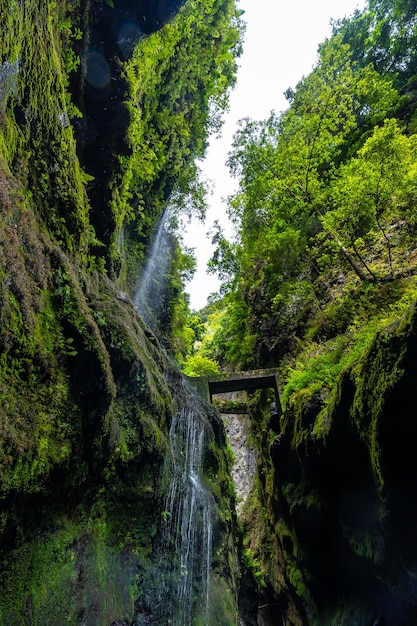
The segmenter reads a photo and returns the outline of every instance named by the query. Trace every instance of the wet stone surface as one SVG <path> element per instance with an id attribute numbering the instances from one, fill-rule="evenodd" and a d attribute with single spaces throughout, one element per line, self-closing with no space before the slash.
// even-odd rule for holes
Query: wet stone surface
<path id="1" fill-rule="evenodd" d="M 253 486 L 256 467 L 256 454 L 249 437 L 250 431 L 250 421 L 248 415 L 244 414 L 227 414 L 222 416 L 229 444 L 233 451 L 234 457 L 234 461 L 232 469 L 232 477 L 235 487 L 237 499 L 236 511 L 239 516 L 241 514 L 244 504 Z"/>

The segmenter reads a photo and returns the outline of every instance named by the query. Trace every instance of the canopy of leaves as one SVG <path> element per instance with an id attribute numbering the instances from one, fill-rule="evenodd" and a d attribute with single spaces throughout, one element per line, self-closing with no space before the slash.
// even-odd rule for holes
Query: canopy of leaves
<path id="1" fill-rule="evenodd" d="M 410 2 L 371 2 L 368 9 L 334 25 L 333 36 L 320 46 L 317 65 L 311 73 L 286 93 L 290 105 L 285 112 L 262 122 L 242 120 L 228 161 L 231 172 L 238 180 L 238 190 L 228 203 L 229 214 L 236 227 L 236 240 L 228 242 L 218 227 L 213 239 L 217 248 L 210 265 L 224 281 L 224 315 L 212 346 L 212 354 L 241 366 L 275 365 L 279 359 L 297 354 L 314 327 L 315 337 L 323 341 L 344 333 L 352 323 L 361 324 L 376 314 L 376 306 L 356 311 L 349 305 L 357 292 L 370 283 L 377 290 L 386 284 L 400 281 L 416 273 L 415 254 L 417 161 L 416 142 L 412 123 L 416 102 L 411 89 L 415 68 L 416 17 Z M 344 303 L 347 315 L 333 316 L 334 299 Z"/>

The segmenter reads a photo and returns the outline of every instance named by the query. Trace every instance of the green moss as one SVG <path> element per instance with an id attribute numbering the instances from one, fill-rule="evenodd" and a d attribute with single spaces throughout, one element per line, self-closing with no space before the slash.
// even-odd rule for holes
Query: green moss
<path id="1" fill-rule="evenodd" d="M 384 480 L 379 437 L 380 423 L 384 414 L 385 406 L 391 392 L 404 376 L 406 359 L 414 334 L 416 311 L 413 305 L 399 321 L 379 331 L 371 345 L 354 367 L 351 374 L 355 387 L 355 393 L 351 413 L 368 446 L 373 470 L 380 487 L 384 486 Z"/>
<path id="2" fill-rule="evenodd" d="M 209 612 L 207 622 L 205 617 L 196 618 L 193 622 L 193 626 L 229 626 L 238 623 L 237 606 L 235 594 L 231 592 L 230 586 L 224 577 L 213 574 L 211 580 L 209 602 Z"/>
<path id="3" fill-rule="evenodd" d="M 0 470 L 0 623 L 5 624 L 108 624 L 119 618 L 130 621 L 140 585 L 153 576 L 155 541 L 161 525 L 161 508 L 167 488 L 160 474 L 168 448 L 168 430 L 174 409 L 173 394 L 181 395 L 181 377 L 128 300 L 120 300 L 115 285 L 95 268 L 99 263 L 89 255 L 89 247 L 98 245 L 89 221 L 85 186 L 87 178 L 80 169 L 70 119 L 76 113 L 68 96 L 69 74 L 78 64 L 71 42 L 78 37 L 79 2 L 35 0 L 0 3 L 0 73 L 10 72 L 0 95 Z M 145 114 L 147 129 L 159 125 L 160 139 L 150 133 L 142 135 L 133 159 L 122 168 L 126 176 L 115 191 L 121 198 L 120 206 L 112 206 L 117 227 L 132 218 L 129 193 L 133 187 L 142 195 L 133 174 L 142 182 L 150 198 L 155 191 L 155 206 L 138 203 L 133 228 L 141 236 L 147 233 L 172 186 L 171 176 L 181 172 L 192 151 L 202 153 L 208 121 L 207 97 L 201 107 L 202 125 L 188 136 L 186 113 L 162 114 L 159 97 L 153 98 L 154 72 L 147 73 L 150 65 L 168 77 L 179 56 L 173 45 L 181 39 L 201 45 L 183 20 L 158 36 L 145 38 L 140 44 L 150 52 L 168 37 L 158 59 L 142 55 L 128 66 L 127 73 L 145 61 L 149 91 L 144 94 L 140 80 L 132 80 L 132 101 L 138 99 L 154 107 Z M 213 624 L 236 622 L 237 565 L 233 556 L 235 524 L 228 452 L 219 418 L 212 417 L 216 434 L 204 465 L 211 480 L 219 485 L 215 494 L 218 517 L 214 547 L 221 554 L 212 571 L 218 583 L 213 591 Z M 214 54 L 203 56 L 209 76 L 213 65 L 228 55 L 232 72 L 231 41 L 215 44 L 208 20 L 199 19 Z M 234 10 L 231 2 L 217 6 L 216 20 L 228 25 Z M 139 133 L 144 117 L 137 121 L 138 108 L 131 112 Z M 176 158 L 177 140 L 173 141 L 172 123 L 182 148 Z M 225 77 L 219 69 L 209 91 Z M 133 251 L 141 256 L 144 241 Z M 183 68 L 188 78 L 188 65 L 183 58 Z M 223 94 L 227 81 L 218 88 Z M 193 103 L 187 110 L 192 118 Z"/>
<path id="4" fill-rule="evenodd" d="M 399 280 L 390 285 L 369 286 L 358 289 L 359 293 L 349 293 L 344 296 L 342 303 L 346 302 L 352 317 L 349 323 L 342 333 L 333 338 L 318 342 L 311 341 L 308 328 L 305 335 L 308 341 L 295 358 L 282 368 L 281 378 L 285 383 L 282 395 L 283 406 L 285 406 L 290 396 L 304 389 L 310 388 L 311 395 L 319 389 L 326 390 L 330 398 L 343 371 L 349 368 L 364 355 L 378 332 L 384 333 L 384 329 L 395 323 L 400 316 L 404 315 L 416 296 L 416 278 L 412 278 Z M 329 308 L 338 310 L 339 304 L 330 303 Z M 328 313 L 326 309 L 319 314 L 325 317 Z"/>
<path id="5" fill-rule="evenodd" d="M 64 1 L 58 3 L 45 0 L 39 3 L 31 0 L 22 4 L 14 0 L 5 9 L 0 11 L 0 28 L 3 33 L 2 44 L 2 56 L 4 63 L 15 64 L 16 69 L 13 84 L 0 103 L 0 152 L 3 159 L 13 170 L 24 186 L 30 189 L 30 196 L 34 201 L 37 213 L 47 226 L 51 235 L 69 251 L 86 254 L 88 244 L 92 236 L 84 190 L 82 173 L 75 155 L 75 144 L 69 119 L 72 114 L 65 89 L 68 82 L 67 71 L 62 56 L 62 44 L 66 34 L 60 27 L 64 22 L 67 11 L 71 11 L 73 5 Z"/>
<path id="6" fill-rule="evenodd" d="M 46 626 L 54 626 L 58 623 L 75 625 L 86 619 L 94 619 L 94 623 L 107 624 L 117 617 L 129 619 L 133 612 L 133 604 L 130 595 L 130 588 L 134 583 L 134 568 L 128 559 L 123 559 L 119 547 L 114 546 L 105 517 L 91 518 L 82 518 L 75 522 L 62 519 L 53 531 L 26 542 L 12 552 L 1 574 L 2 597 L 0 603 L 0 623 L 5 624 L 12 623 L 18 625 L 42 623 Z"/>
<path id="7" fill-rule="evenodd" d="M 31 623 L 35 623 L 36 616 L 43 613 L 42 606 L 51 602 L 49 613 L 45 611 L 45 624 L 52 624 L 52 608 L 55 604 L 58 613 L 56 617 L 66 623 L 69 615 L 74 612 L 74 598 L 73 594 L 76 580 L 75 561 L 75 553 L 73 547 L 73 541 L 75 534 L 75 527 L 68 526 L 57 531 L 47 538 L 39 538 L 30 543 L 26 543 L 12 553 L 2 569 L 1 577 L 2 595 L 0 606 L 0 617 L 1 623 L 26 624 L 28 614 Z"/>
<path id="8" fill-rule="evenodd" d="M 369 529 L 358 529 L 348 534 L 349 543 L 356 554 L 375 563 L 375 564 L 382 567 L 384 556 L 384 542 L 382 537 L 374 536 L 370 534 Z"/>
<path id="9" fill-rule="evenodd" d="M 224 400 L 214 399 L 213 404 L 221 413 L 227 414 L 243 414 L 248 412 L 247 403 L 243 401 Z"/>
<path id="10" fill-rule="evenodd" d="M 181 198 L 196 184 L 197 176 L 194 160 L 204 155 L 208 133 L 219 124 L 215 111 L 223 109 L 227 101 L 227 89 L 235 80 L 236 63 L 235 57 L 239 52 L 239 24 L 234 2 L 230 0 L 189 0 L 181 8 L 176 16 L 159 30 L 140 40 L 131 57 L 122 67 L 128 87 L 127 104 L 129 115 L 127 138 L 131 149 L 130 154 L 119 157 L 121 172 L 112 183 L 112 207 L 114 228 L 110 253 L 116 266 L 120 260 L 119 253 L 123 254 L 123 272 L 119 275 L 131 285 L 137 274 L 137 269 L 143 262 L 146 241 L 155 223 L 166 207 L 169 199 L 175 204 L 174 189 Z M 123 251 L 118 251 L 117 239 L 123 234 Z"/>

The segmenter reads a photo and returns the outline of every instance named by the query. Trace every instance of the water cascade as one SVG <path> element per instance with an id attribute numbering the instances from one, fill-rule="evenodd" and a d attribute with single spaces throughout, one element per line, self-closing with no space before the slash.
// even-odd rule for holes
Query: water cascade
<path id="1" fill-rule="evenodd" d="M 209 606 L 210 580 L 214 502 L 212 494 L 205 489 L 202 483 L 202 459 L 211 431 L 202 402 L 188 391 L 186 402 L 173 417 L 170 430 L 171 456 L 166 462 L 165 475 L 169 478 L 170 484 L 163 514 L 165 522 L 161 544 L 160 568 L 162 581 L 160 599 L 160 604 L 168 608 L 173 626 L 189 626 L 196 617 L 202 618 L 204 625 L 209 623 Z"/>
<path id="2" fill-rule="evenodd" d="M 184 385 L 180 385 L 176 400 L 179 407 L 173 416 L 170 428 L 170 453 L 167 457 L 164 472 L 167 483 L 167 494 L 162 513 L 163 527 L 158 548 L 158 557 L 151 579 L 147 583 L 149 598 L 136 616 L 136 624 L 148 623 L 142 615 L 152 615 L 152 623 L 169 624 L 176 626 L 190 626 L 198 618 L 202 624 L 209 624 L 211 555 L 212 551 L 212 531 L 215 507 L 213 495 L 204 488 L 202 475 L 204 452 L 213 434 L 204 403 Z M 155 333 L 163 326 L 163 317 L 166 312 L 168 280 L 172 254 L 172 234 L 170 228 L 169 208 L 163 215 L 134 300 L 137 310 Z"/>
<path id="3" fill-rule="evenodd" d="M 170 211 L 168 207 L 161 217 L 153 244 L 149 255 L 134 299 L 135 307 L 148 325 L 156 332 L 160 330 L 159 326 L 164 316 L 167 306 L 167 298 L 168 278 L 172 260 L 172 234 L 170 226 Z"/>

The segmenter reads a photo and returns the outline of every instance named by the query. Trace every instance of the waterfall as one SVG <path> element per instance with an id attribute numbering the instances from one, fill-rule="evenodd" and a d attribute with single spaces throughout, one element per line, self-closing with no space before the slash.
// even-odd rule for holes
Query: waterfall
<path id="1" fill-rule="evenodd" d="M 155 238 L 142 275 L 138 288 L 134 297 L 134 303 L 136 308 L 147 324 L 156 332 L 159 330 L 159 326 L 167 307 L 167 289 L 169 285 L 168 279 L 172 258 L 172 234 L 170 226 L 170 211 L 168 207 L 160 219 Z"/>
<path id="2" fill-rule="evenodd" d="M 209 624 L 209 600 L 214 502 L 212 494 L 206 490 L 202 484 L 202 462 L 204 450 L 211 428 L 204 413 L 204 407 L 199 399 L 193 397 L 189 391 L 186 405 L 180 408 L 173 418 L 170 431 L 171 449 L 171 458 L 167 459 L 165 471 L 170 480 L 170 484 L 164 511 L 165 525 L 162 538 L 160 564 L 162 577 L 165 581 L 161 586 L 160 604 L 169 607 L 171 622 L 174 626 L 189 626 L 196 617 L 202 619 L 204 624 Z"/>
<path id="3" fill-rule="evenodd" d="M 146 580 L 147 594 L 138 606 L 134 624 L 154 623 L 177 626 L 190 626 L 195 623 L 209 624 L 212 535 L 215 506 L 213 496 L 203 485 L 203 459 L 205 450 L 213 434 L 212 428 L 208 420 L 204 402 L 181 384 L 176 399 L 181 405 L 173 416 L 170 428 L 170 453 L 165 461 L 164 474 L 167 487 L 167 494 L 162 513 L 163 523 L 159 544 L 156 549 L 157 556 L 151 578 Z M 167 308 L 166 301 L 172 255 L 172 233 L 170 227 L 170 213 L 168 208 L 160 221 L 151 251 L 134 298 L 136 309 L 155 333 L 160 331 Z M 145 615 L 152 615 L 151 622 L 146 621 Z"/>

